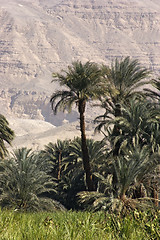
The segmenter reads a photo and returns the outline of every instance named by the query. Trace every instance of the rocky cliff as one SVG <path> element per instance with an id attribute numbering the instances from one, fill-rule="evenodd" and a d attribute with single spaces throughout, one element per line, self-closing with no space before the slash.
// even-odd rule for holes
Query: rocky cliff
<path id="1" fill-rule="evenodd" d="M 65 118 L 71 122 L 77 120 L 77 114 L 75 111 L 71 116 L 59 114 L 58 117 L 54 117 L 51 111 L 49 100 L 51 93 L 60 86 L 51 83 L 52 76 L 52 72 L 57 71 L 65 67 L 73 61 L 78 59 L 84 61 L 90 60 L 100 63 L 110 64 L 112 60 L 126 56 L 139 59 L 140 63 L 153 70 L 155 74 L 160 74 L 160 7 L 159 0 L 51 0 L 0 0 L 0 80 L 1 84 L 0 95 L 0 103 L 1 113 L 11 117 L 27 118 L 44 120 L 60 126 Z"/>

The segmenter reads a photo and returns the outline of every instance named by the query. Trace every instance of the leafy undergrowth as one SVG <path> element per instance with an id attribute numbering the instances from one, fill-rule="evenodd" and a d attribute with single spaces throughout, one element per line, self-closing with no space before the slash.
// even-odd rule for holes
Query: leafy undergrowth
<path id="1" fill-rule="evenodd" d="M 148 240 L 155 239 L 160 239 L 160 212 L 153 213 L 151 212 L 147 213 L 135 212 L 131 214 L 124 216 L 119 216 L 102 212 L 74 212 L 70 211 L 66 212 L 59 212 L 51 213 L 47 212 L 33 213 L 22 213 L 11 211 L 0 211 L 0 239 L 3 240 L 33 240 L 44 240 L 42 239 L 51 240 L 85 240 L 101 240 L 108 239 L 112 240 L 117 239 L 137 240 L 142 239 Z"/>

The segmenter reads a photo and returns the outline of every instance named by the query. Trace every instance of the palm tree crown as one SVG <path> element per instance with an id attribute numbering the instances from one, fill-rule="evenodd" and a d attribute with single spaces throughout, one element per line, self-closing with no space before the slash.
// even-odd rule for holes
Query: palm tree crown
<path id="1" fill-rule="evenodd" d="M 69 155 L 69 146 L 70 142 L 71 141 L 67 140 L 62 141 L 58 139 L 56 143 L 51 143 L 53 142 L 48 143 L 48 145 L 46 145 L 44 150 L 42 152 L 44 158 L 49 160 L 52 161 L 53 167 L 52 172 L 53 176 L 59 180 L 61 179 L 61 173 L 63 169 L 63 166 L 65 162 L 65 160 Z"/>
<path id="2" fill-rule="evenodd" d="M 84 115 L 86 107 L 86 102 L 95 99 L 104 94 L 105 90 L 105 85 L 103 79 L 103 73 L 96 63 L 87 62 L 83 64 L 79 61 L 75 61 L 77 62 L 73 62 L 71 66 L 68 66 L 68 71 L 62 71 L 65 73 L 59 74 L 60 73 L 53 74 L 54 79 L 59 81 L 60 85 L 61 85 L 67 88 L 63 90 L 57 91 L 52 95 L 51 100 L 52 108 L 55 114 L 56 114 L 58 110 L 66 110 L 66 109 L 70 111 L 73 104 L 74 104 L 78 107 L 78 111 L 80 115 L 80 125 L 82 146 L 83 162 L 84 169 L 86 173 L 86 180 L 87 186 L 89 190 L 93 190 L 93 186 L 92 177 L 89 160 L 89 156 L 86 142 L 85 125 L 85 119 Z"/>
<path id="3" fill-rule="evenodd" d="M 65 86 L 67 90 L 63 90 L 57 91 L 52 95 L 51 100 L 50 100 L 55 114 L 56 114 L 58 110 L 70 110 L 73 104 L 81 105 L 82 100 L 84 102 L 88 101 L 92 99 L 95 99 L 104 93 L 104 83 L 102 83 L 102 72 L 98 65 L 94 63 L 88 62 L 84 64 L 83 64 L 79 61 L 72 63 L 72 66 L 68 66 L 68 71 L 61 71 L 64 73 L 54 73 L 53 76 L 53 81 L 58 81 L 61 86 Z M 58 98 L 60 100 L 57 102 Z"/>
<path id="4" fill-rule="evenodd" d="M 130 57 L 127 57 L 121 60 L 116 59 L 114 63 L 111 67 L 105 67 L 104 65 L 104 71 L 106 72 L 106 76 L 108 83 L 108 93 L 111 100 L 114 104 L 126 102 L 129 98 L 136 94 L 138 95 L 142 95 L 142 91 L 138 90 L 139 87 L 144 86 L 144 84 L 149 83 L 149 82 L 143 79 L 147 78 L 149 76 L 150 72 L 149 70 L 141 66 L 138 60 L 131 60 Z"/>

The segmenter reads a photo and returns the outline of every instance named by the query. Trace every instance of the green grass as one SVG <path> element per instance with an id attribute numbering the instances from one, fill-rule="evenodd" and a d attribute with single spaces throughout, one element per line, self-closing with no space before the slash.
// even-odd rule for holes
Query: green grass
<path id="1" fill-rule="evenodd" d="M 0 211 L 0 240 L 43 240 L 101 240 L 108 239 L 112 240 L 116 239 L 137 240 L 143 239 L 147 240 L 156 239 L 160 239 L 160 217 L 158 211 L 156 214 L 148 213 L 140 213 L 136 212 L 133 214 L 128 215 L 122 218 L 122 217 L 110 214 L 106 214 L 102 212 L 93 213 L 91 212 L 74 212 L 70 211 L 66 212 L 60 212 L 50 213 L 46 212 L 34 213 L 20 213 L 12 211 Z"/>

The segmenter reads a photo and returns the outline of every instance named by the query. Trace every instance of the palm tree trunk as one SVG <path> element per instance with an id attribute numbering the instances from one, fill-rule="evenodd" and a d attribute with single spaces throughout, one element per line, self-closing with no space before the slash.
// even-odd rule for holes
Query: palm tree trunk
<path id="1" fill-rule="evenodd" d="M 89 158 L 88 150 L 86 142 L 85 125 L 85 116 L 84 118 L 85 106 L 86 104 L 84 100 L 80 100 L 82 101 L 79 101 L 79 105 L 80 121 L 81 138 L 82 151 L 83 161 L 83 165 L 86 175 L 86 184 L 89 191 L 94 191 L 94 187 L 93 183 L 91 170 Z"/>
<path id="2" fill-rule="evenodd" d="M 60 180 L 61 178 L 61 160 L 62 162 L 61 156 L 62 154 L 60 150 L 59 154 L 58 165 L 58 172 L 57 179 Z"/>
<path id="3" fill-rule="evenodd" d="M 115 117 L 120 117 L 121 115 L 121 108 L 120 104 L 115 104 Z M 119 152 L 120 145 L 119 141 L 118 141 L 115 146 L 113 150 L 113 152 L 114 156 L 118 156 L 118 152 Z M 118 125 L 116 124 L 115 126 L 114 124 L 113 133 L 114 136 L 118 136 L 120 134 L 120 130 Z"/>
<path id="4" fill-rule="evenodd" d="M 156 186 L 153 188 L 154 202 L 155 206 L 158 207 L 159 206 L 159 202 L 158 195 L 157 187 Z"/>
<path id="5" fill-rule="evenodd" d="M 123 202 L 126 198 L 126 193 L 125 195 L 126 191 L 123 187 L 123 189 L 122 189 L 119 197 Z"/>

